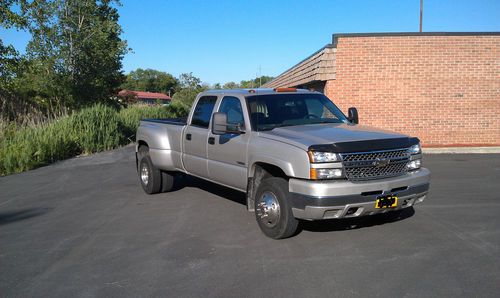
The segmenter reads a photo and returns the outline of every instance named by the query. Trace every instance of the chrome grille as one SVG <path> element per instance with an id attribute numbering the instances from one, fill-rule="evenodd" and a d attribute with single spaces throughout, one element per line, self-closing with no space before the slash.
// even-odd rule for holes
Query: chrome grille
<path id="1" fill-rule="evenodd" d="M 410 159 L 410 155 L 407 148 L 401 149 L 356 153 L 345 153 L 341 154 L 345 171 L 346 177 L 348 180 L 355 181 L 379 179 L 401 175 L 406 173 L 407 171 L 406 165 Z"/>

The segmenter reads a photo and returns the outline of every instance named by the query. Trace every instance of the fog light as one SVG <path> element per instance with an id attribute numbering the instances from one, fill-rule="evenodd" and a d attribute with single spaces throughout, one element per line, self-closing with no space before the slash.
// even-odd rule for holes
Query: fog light
<path id="1" fill-rule="evenodd" d="M 421 160 L 419 159 L 418 159 L 410 161 L 407 165 L 407 168 L 410 170 L 415 170 L 420 168 L 421 166 Z"/>
<path id="2" fill-rule="evenodd" d="M 424 196 L 422 196 L 418 198 L 415 200 L 415 204 L 421 203 L 425 200 L 426 196 L 425 194 Z"/>

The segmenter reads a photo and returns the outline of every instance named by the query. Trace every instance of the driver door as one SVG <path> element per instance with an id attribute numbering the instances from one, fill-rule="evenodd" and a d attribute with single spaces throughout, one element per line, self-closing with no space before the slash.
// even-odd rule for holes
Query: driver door
<path id="1" fill-rule="evenodd" d="M 222 135 L 214 135 L 210 130 L 208 141 L 208 172 L 210 179 L 241 190 L 246 190 L 247 180 L 247 147 L 251 133 L 246 133 L 250 128 L 248 116 L 244 112 L 242 108 L 244 105 L 243 99 L 232 96 L 224 96 L 219 106 L 218 112 L 223 112 L 227 114 L 228 125 L 235 127 L 239 127 L 243 132 L 238 134 L 234 133 L 230 133 Z"/>

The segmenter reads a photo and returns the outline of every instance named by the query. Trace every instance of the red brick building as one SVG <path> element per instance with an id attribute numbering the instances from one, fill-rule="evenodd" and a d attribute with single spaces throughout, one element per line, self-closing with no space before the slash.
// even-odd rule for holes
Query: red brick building
<path id="1" fill-rule="evenodd" d="M 410 134 L 420 138 L 424 146 L 430 147 L 443 146 L 500 146 L 500 32 L 487 32 L 477 33 L 466 33 L 382 33 L 360 34 L 333 34 L 333 42 L 286 71 L 264 86 L 269 87 L 300 87 L 311 88 L 323 92 L 344 111 L 353 106 L 357 107 L 360 115 L 360 123 Z"/>

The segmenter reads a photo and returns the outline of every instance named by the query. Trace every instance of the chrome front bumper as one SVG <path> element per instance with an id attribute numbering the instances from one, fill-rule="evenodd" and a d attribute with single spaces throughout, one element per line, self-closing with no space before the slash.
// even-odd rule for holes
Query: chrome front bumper
<path id="1" fill-rule="evenodd" d="M 429 189 L 430 175 L 430 171 L 425 168 L 420 169 L 420 170 L 400 176 L 391 178 L 361 182 L 337 181 L 317 181 L 294 179 L 289 180 L 290 201 L 292 206 L 292 210 L 295 217 L 308 220 L 315 220 L 335 218 L 355 217 L 387 212 L 409 207 L 422 202 L 425 198 Z M 375 208 L 375 202 L 377 197 L 385 194 L 393 194 L 399 197 L 398 205 L 394 208 L 388 209 L 379 209 Z"/>

